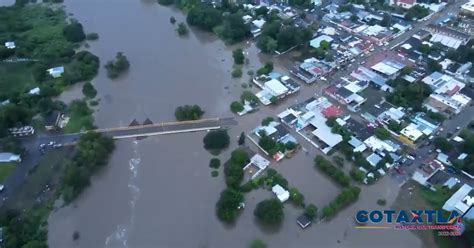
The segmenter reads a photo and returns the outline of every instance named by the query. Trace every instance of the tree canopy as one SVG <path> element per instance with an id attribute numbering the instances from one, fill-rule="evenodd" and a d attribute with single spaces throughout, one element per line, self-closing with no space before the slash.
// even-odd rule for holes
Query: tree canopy
<path id="1" fill-rule="evenodd" d="M 214 130 L 207 133 L 203 140 L 204 146 L 205 149 L 210 150 L 219 150 L 224 149 L 228 147 L 230 138 L 226 130 L 222 129 L 218 129 L 220 130 Z"/>
<path id="2" fill-rule="evenodd" d="M 216 9 L 211 6 L 202 4 L 198 4 L 189 11 L 186 19 L 189 25 L 198 27 L 206 31 L 212 31 L 214 27 L 222 23 L 223 17 L 222 12 Z"/>
<path id="3" fill-rule="evenodd" d="M 118 77 L 124 72 L 129 69 L 130 65 L 130 64 L 127 58 L 122 52 L 117 52 L 115 60 L 108 61 L 105 67 L 107 70 L 107 74 L 109 78 L 113 79 Z"/>
<path id="4" fill-rule="evenodd" d="M 283 206 L 281 202 L 277 199 L 267 199 L 269 200 L 264 200 L 258 203 L 254 212 L 254 216 L 260 221 L 265 224 L 272 225 L 277 225 L 281 223 L 284 217 L 283 208 Z"/>
<path id="5" fill-rule="evenodd" d="M 240 203 L 244 201 L 244 196 L 238 191 L 231 188 L 226 188 L 221 194 L 216 206 L 217 215 L 219 219 L 225 222 L 233 222 L 237 218 L 239 210 L 238 208 Z"/>
<path id="6" fill-rule="evenodd" d="M 205 112 L 197 105 L 184 105 L 176 108 L 175 112 L 175 116 L 178 121 L 195 120 L 196 120 L 200 119 Z"/>
<path id="7" fill-rule="evenodd" d="M 67 40 L 71 42 L 80 42 L 84 40 L 85 40 L 86 36 L 83 30 L 83 25 L 76 21 L 72 21 L 72 22 L 64 27 L 63 32 L 64 35 Z"/>

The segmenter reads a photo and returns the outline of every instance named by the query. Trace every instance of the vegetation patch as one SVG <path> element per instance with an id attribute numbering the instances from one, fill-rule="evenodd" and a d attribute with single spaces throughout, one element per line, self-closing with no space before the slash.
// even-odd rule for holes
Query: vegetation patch
<path id="1" fill-rule="evenodd" d="M 123 73 L 129 69 L 130 65 L 130 64 L 127 58 L 123 53 L 119 52 L 116 55 L 116 56 L 115 60 L 110 61 L 109 60 L 105 66 L 106 70 L 107 70 L 107 74 L 109 78 L 114 79 L 118 77 Z"/>
<path id="2" fill-rule="evenodd" d="M 196 120 L 200 119 L 205 112 L 197 105 L 184 105 L 176 108 L 175 112 L 175 116 L 178 121 L 195 120 Z"/>

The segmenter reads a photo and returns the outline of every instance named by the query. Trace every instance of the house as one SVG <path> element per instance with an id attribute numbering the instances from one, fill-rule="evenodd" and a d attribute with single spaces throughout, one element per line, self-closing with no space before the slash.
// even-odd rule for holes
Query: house
<path id="1" fill-rule="evenodd" d="M 55 130 L 59 128 L 60 129 L 64 128 L 67 124 L 69 120 L 69 116 L 68 118 L 64 113 L 58 111 L 54 111 L 50 114 L 44 119 L 45 127 L 46 130 L 51 131 Z"/>
<path id="2" fill-rule="evenodd" d="M 21 162 L 21 157 L 22 156 L 11 153 L 5 152 L 1 152 L 0 155 L 0 163 L 18 162 Z"/>
<path id="3" fill-rule="evenodd" d="M 415 123 L 411 123 L 403 129 L 401 130 L 400 134 L 409 139 L 410 141 L 415 142 L 421 137 L 423 136 L 423 132 L 422 132 L 418 129 L 418 125 L 414 124 Z"/>
<path id="4" fill-rule="evenodd" d="M 385 59 L 381 61 L 372 66 L 371 69 L 376 72 L 388 79 L 393 79 L 397 77 L 400 73 L 403 68 L 407 66 L 406 65 L 393 59 Z"/>
<path id="5" fill-rule="evenodd" d="M 417 129 L 421 131 L 424 135 L 429 136 L 436 130 L 440 127 L 440 125 L 439 121 L 436 121 L 429 117 L 425 115 L 427 114 L 420 112 L 422 113 L 417 113 L 414 118 L 411 119 L 412 123 L 416 124 L 417 125 Z"/>
<path id="6" fill-rule="evenodd" d="M 4 44 L 7 49 L 15 49 L 16 47 L 15 42 L 11 41 L 6 41 L 8 42 L 4 42 L 6 43 Z"/>
<path id="7" fill-rule="evenodd" d="M 427 185 L 427 183 L 428 179 L 432 176 L 439 170 L 443 170 L 444 168 L 443 164 L 438 161 L 433 159 L 429 159 L 420 165 L 415 171 L 412 177 L 413 181 L 414 180 L 422 185 Z"/>
<path id="8" fill-rule="evenodd" d="M 316 81 L 319 77 L 323 76 L 330 71 L 334 67 L 334 63 L 319 60 L 315 58 L 306 59 L 300 64 L 294 67 L 290 72 L 298 78 L 305 82 L 305 83 L 310 84 Z"/>
<path id="9" fill-rule="evenodd" d="M 50 73 L 48 74 L 54 78 L 58 78 L 61 77 L 64 72 L 64 67 L 62 66 L 60 67 L 56 67 L 48 69 L 47 68 L 47 72 Z"/>
<path id="10" fill-rule="evenodd" d="M 435 191 L 437 190 L 433 187 L 436 185 L 441 185 L 447 187 L 451 189 L 452 188 L 460 182 L 460 180 L 452 176 L 443 170 L 438 170 L 430 176 L 426 181 L 425 185 L 429 187 L 433 190 Z"/>
<path id="11" fill-rule="evenodd" d="M 380 151 L 395 152 L 399 150 L 401 146 L 397 144 L 390 140 L 381 140 L 379 139 L 374 135 L 368 138 L 369 139 L 364 140 L 364 144 L 373 151 Z"/>
<path id="12" fill-rule="evenodd" d="M 445 46 L 455 49 L 459 48 L 462 45 L 466 45 L 470 39 L 470 35 L 464 33 L 449 27 L 440 25 L 428 24 L 425 29 L 431 33 L 432 35 L 430 42 L 434 43 L 439 42 Z"/>
<path id="13" fill-rule="evenodd" d="M 288 200 L 290 196 L 289 191 L 286 190 L 281 186 L 277 184 L 276 185 L 272 187 L 272 191 L 282 203 Z"/>
<path id="14" fill-rule="evenodd" d="M 377 154 L 375 153 L 373 153 L 369 155 L 366 159 L 369 163 L 371 165 L 374 167 L 376 167 L 379 162 L 382 161 L 382 157 L 381 157 Z"/>
<path id="15" fill-rule="evenodd" d="M 310 41 L 310 46 L 317 49 L 320 48 L 320 45 L 322 41 L 324 41 L 330 44 L 331 43 L 333 42 L 333 38 L 327 35 L 322 35 L 315 38 Z"/>
<path id="16" fill-rule="evenodd" d="M 250 171 L 251 175 L 252 174 L 251 178 L 253 179 L 257 177 L 259 175 L 270 165 L 270 161 L 269 161 L 260 155 L 259 154 L 255 154 L 250 160 L 250 162 L 243 168 L 245 172 L 246 171 Z M 255 172 L 251 169 L 255 169 Z"/>
<path id="17" fill-rule="evenodd" d="M 297 219 L 297 222 L 299 226 L 303 229 L 304 229 L 310 225 L 312 223 L 310 218 L 305 214 L 300 215 Z"/>
<path id="18" fill-rule="evenodd" d="M 359 95 L 358 93 L 367 87 L 368 83 L 361 81 L 357 81 L 355 82 L 345 83 L 345 85 L 337 84 L 339 85 L 332 85 L 326 88 L 324 92 L 336 100 L 340 103 L 348 106 L 348 109 L 354 112 L 358 111 L 360 106 L 364 103 L 367 99 Z"/>
<path id="19" fill-rule="evenodd" d="M 443 210 L 450 211 L 457 211 L 461 214 L 463 214 L 467 212 L 474 203 L 474 191 L 472 187 L 466 184 L 465 184 L 454 193 L 445 203 L 442 208 Z M 473 211 L 469 211 L 470 214 L 463 216 L 464 218 L 473 219 L 474 219 L 474 216 Z"/>
<path id="20" fill-rule="evenodd" d="M 263 25 L 267 22 L 263 19 L 256 19 L 258 20 L 253 20 L 251 23 L 251 32 L 254 37 L 256 37 L 260 35 L 263 27 Z"/>
<path id="21" fill-rule="evenodd" d="M 464 4 L 460 7 L 460 12 L 459 14 L 463 16 L 470 17 L 474 17 L 474 0 L 470 0 L 470 1 Z"/>
<path id="22" fill-rule="evenodd" d="M 371 83 L 377 88 L 382 90 L 383 91 L 393 91 L 392 87 L 388 86 L 386 82 L 387 81 L 384 77 L 373 71 L 362 66 L 359 66 L 357 70 L 354 70 L 351 74 L 351 76 L 357 79 L 362 81 L 366 81 Z"/>
<path id="23" fill-rule="evenodd" d="M 465 95 L 460 92 L 465 86 L 465 84 L 448 75 L 438 72 L 434 72 L 422 80 L 425 84 L 429 85 L 433 91 L 423 106 L 434 112 L 444 113 L 448 115 L 457 114 L 461 112 L 463 108 L 467 106 L 471 100 L 468 96 Z"/>
<path id="24" fill-rule="evenodd" d="M 366 150 L 367 148 L 367 146 L 360 140 L 353 136 L 352 136 L 350 140 L 348 142 L 353 148 L 353 152 L 362 152 Z"/>
<path id="25" fill-rule="evenodd" d="M 266 126 L 259 126 L 251 132 L 256 138 L 260 139 L 262 136 L 261 132 L 263 132 L 272 140 L 277 143 L 286 144 L 290 143 L 298 144 L 298 142 L 289 132 L 285 126 L 278 122 L 272 121 Z M 279 151 L 271 157 L 275 160 L 278 161 L 285 157 L 285 154 Z M 267 151 L 260 147 L 257 141 L 249 137 L 251 141 L 255 143 L 265 154 L 269 155 Z"/>
<path id="26" fill-rule="evenodd" d="M 41 88 L 37 87 L 32 89 L 27 93 L 30 95 L 39 95 L 40 93 L 40 89 Z"/>

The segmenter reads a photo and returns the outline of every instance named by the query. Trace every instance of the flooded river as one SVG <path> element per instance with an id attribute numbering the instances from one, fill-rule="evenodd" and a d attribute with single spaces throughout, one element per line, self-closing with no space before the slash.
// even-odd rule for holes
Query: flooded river
<path id="1" fill-rule="evenodd" d="M 331 223 L 320 223 L 303 232 L 296 224 L 296 217 L 302 212 L 289 205 L 285 205 L 285 221 L 279 230 L 265 230 L 254 223 L 253 210 L 260 200 L 273 197 L 270 191 L 258 190 L 246 195 L 247 206 L 235 226 L 225 226 L 215 218 L 215 203 L 224 186 L 222 170 L 218 178 L 211 178 L 208 165 L 211 155 L 202 148 L 203 132 L 177 135 L 151 137 L 140 141 L 122 140 L 117 142 L 117 148 L 111 159 L 110 164 L 94 178 L 91 186 L 71 205 L 53 212 L 49 221 L 49 245 L 54 248 L 75 247 L 87 248 L 102 247 L 120 248 L 125 247 L 246 247 L 251 240 L 259 237 L 271 247 L 420 247 L 422 242 L 408 232 L 392 231 L 362 231 L 353 229 L 353 217 L 355 209 L 376 207 L 375 201 L 379 198 L 386 198 L 389 204 L 397 195 L 398 185 L 387 177 L 375 187 L 364 188 L 359 201 L 356 205 L 343 211 Z M 131 64 L 130 71 L 119 79 L 112 81 L 107 78 L 103 67 L 93 83 L 99 92 L 100 104 L 95 116 L 97 127 L 113 127 L 127 125 L 135 117 L 139 122 L 149 118 L 155 122 L 173 120 L 176 106 L 184 104 L 199 104 L 206 112 L 205 117 L 229 117 L 229 103 L 237 98 L 243 90 L 241 84 L 249 81 L 245 73 L 243 79 L 235 80 L 231 78 L 230 73 L 233 63 L 230 49 L 212 35 L 191 31 L 188 38 L 179 38 L 169 20 L 172 15 L 180 22 L 185 19 L 180 12 L 157 5 L 155 0 L 65 0 L 66 10 L 83 24 L 87 32 L 97 32 L 101 36 L 98 41 L 90 42 L 90 50 L 101 58 L 102 64 L 114 57 L 117 52 L 124 52 Z M 311 156 L 301 152 L 292 159 L 273 165 L 296 187 L 304 194 L 308 202 L 316 204 L 320 209 L 336 196 L 340 189 L 314 169 L 312 160 L 314 152 L 308 145 Z M 243 131 L 248 131 L 259 123 L 262 118 L 275 112 L 275 108 L 263 108 L 260 112 L 239 119 L 239 126 L 231 128 L 232 146 L 236 145 L 236 137 Z M 256 70 L 265 59 L 257 56 L 255 47 L 247 44 L 245 49 L 251 53 L 248 68 Z M 222 161 L 229 157 L 230 150 L 219 155 Z M 74 232 L 79 232 L 80 238 L 74 242 L 72 238 Z"/>

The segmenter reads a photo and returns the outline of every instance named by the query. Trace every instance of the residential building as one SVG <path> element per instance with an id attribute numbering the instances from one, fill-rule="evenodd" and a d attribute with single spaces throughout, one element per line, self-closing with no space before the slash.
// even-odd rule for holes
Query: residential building
<path id="1" fill-rule="evenodd" d="M 311 223 L 311 219 L 305 214 L 300 215 L 297 219 L 297 223 L 300 227 L 304 229 L 310 225 Z"/>
<path id="2" fill-rule="evenodd" d="M 458 46 L 465 45 L 471 39 L 470 35 L 464 33 L 446 26 L 435 25 L 433 24 L 428 24 L 425 29 L 431 33 L 432 35 L 430 42 L 434 43 L 439 42 L 445 46 L 456 49 L 460 47 Z"/>
<path id="3" fill-rule="evenodd" d="M 444 168 L 443 164 L 438 161 L 433 159 L 429 159 L 420 165 L 415 171 L 412 177 L 412 179 L 421 184 L 422 185 L 427 185 L 427 182 L 429 178 L 433 175 L 439 170 L 443 170 Z"/>
<path id="4" fill-rule="evenodd" d="M 281 186 L 277 184 L 276 185 L 272 187 L 272 191 L 282 203 L 288 200 L 290 196 L 289 192 L 286 190 Z"/>
<path id="5" fill-rule="evenodd" d="M 251 178 L 253 179 L 260 175 L 270 164 L 270 161 L 269 161 L 260 155 L 259 154 L 255 154 L 250 160 L 250 161 L 244 168 L 243 167 L 244 171 L 248 171 L 252 174 Z"/>
<path id="6" fill-rule="evenodd" d="M 58 78 L 61 77 L 64 72 L 64 67 L 62 66 L 60 67 L 56 67 L 48 69 L 47 68 L 47 72 L 50 73 L 48 74 L 54 78 Z"/>
<path id="7" fill-rule="evenodd" d="M 305 59 L 302 63 L 290 70 L 291 73 L 306 83 L 310 84 L 314 82 L 319 78 L 327 73 L 334 68 L 334 64 L 329 62 L 319 60 L 315 58 Z"/>
<path id="8" fill-rule="evenodd" d="M 310 46 L 317 49 L 320 48 L 320 45 L 322 41 L 324 41 L 330 44 L 331 43 L 333 42 L 333 38 L 327 35 L 321 35 L 315 38 L 310 41 Z"/>
<path id="9" fill-rule="evenodd" d="M 397 77 L 400 73 L 401 71 L 406 65 L 395 60 L 391 59 L 384 59 L 384 60 L 372 66 L 371 69 L 376 72 L 388 79 L 393 79 Z"/>
<path id="10" fill-rule="evenodd" d="M 0 155 L 0 161 L 1 163 L 16 162 L 21 162 L 21 156 L 13 153 L 3 152 L 1 152 Z"/>
<path id="11" fill-rule="evenodd" d="M 418 128 L 418 125 L 414 124 L 415 123 L 411 123 L 403 129 L 401 130 L 400 134 L 409 139 L 410 141 L 415 142 L 424 135 L 423 134 Z"/>
<path id="12" fill-rule="evenodd" d="M 474 17 L 474 0 L 470 0 L 470 1 L 464 4 L 460 7 L 460 11 L 459 14 L 463 16 L 470 17 Z"/>
<path id="13" fill-rule="evenodd" d="M 457 211 L 462 214 L 466 213 L 474 203 L 474 191 L 472 187 L 467 184 L 465 184 L 454 193 L 445 203 L 442 208 L 447 211 Z M 469 211 L 470 214 L 465 215 L 464 218 L 473 219 L 474 219 L 474 213 L 473 211 Z"/>
<path id="14" fill-rule="evenodd" d="M 4 42 L 6 43 L 4 44 L 7 49 L 15 49 L 16 47 L 15 42 L 11 41 L 6 41 L 8 42 Z"/>

